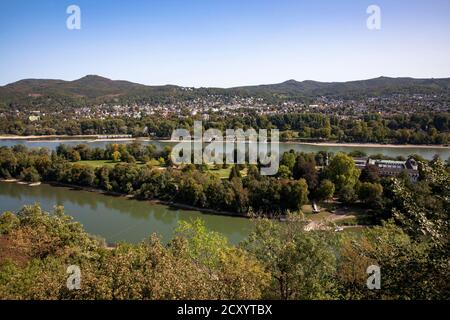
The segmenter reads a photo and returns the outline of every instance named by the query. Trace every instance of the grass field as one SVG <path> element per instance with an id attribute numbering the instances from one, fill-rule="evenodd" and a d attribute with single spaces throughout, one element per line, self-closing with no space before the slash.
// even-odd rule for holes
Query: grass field
<path id="1" fill-rule="evenodd" d="M 114 162 L 111 160 L 82 160 L 75 163 L 86 165 L 88 165 L 96 168 L 104 166 L 112 167 L 121 162 Z"/>
<path id="2" fill-rule="evenodd" d="M 115 162 L 111 160 L 84 160 L 76 162 L 77 163 L 91 166 L 95 168 L 104 166 L 113 167 L 117 164 L 124 163 L 126 162 Z M 137 162 L 138 165 L 143 165 L 143 163 Z"/>
<path id="3" fill-rule="evenodd" d="M 83 160 L 81 161 L 75 162 L 77 163 L 91 166 L 95 168 L 105 166 L 111 167 L 111 168 L 115 166 L 117 164 L 124 163 L 126 162 L 115 162 L 111 160 Z M 232 168 L 231 166 L 227 168 L 223 168 L 217 169 L 211 166 L 208 170 L 210 173 L 215 175 L 222 179 L 228 179 L 229 176 Z M 246 169 L 240 171 L 242 176 L 246 176 L 247 174 L 247 169 L 245 168 Z M 138 162 L 136 163 L 139 165 L 144 165 L 144 163 Z M 160 166 L 160 168 L 165 168 L 162 166 Z"/>
<path id="4" fill-rule="evenodd" d="M 210 167 L 208 171 L 212 174 L 217 175 L 219 178 L 224 179 L 228 179 L 232 168 L 231 166 L 227 168 L 215 169 L 214 167 Z M 243 177 L 247 175 L 247 168 L 244 168 L 246 169 L 240 171 L 240 172 L 242 176 Z"/>

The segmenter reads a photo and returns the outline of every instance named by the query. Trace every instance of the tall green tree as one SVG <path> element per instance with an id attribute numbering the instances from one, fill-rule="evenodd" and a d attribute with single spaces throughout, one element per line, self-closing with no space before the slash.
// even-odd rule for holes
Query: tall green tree
<path id="1" fill-rule="evenodd" d="M 324 239 L 327 235 L 304 231 L 305 222 L 294 219 L 285 224 L 281 224 L 265 219 L 257 222 L 254 232 L 250 235 L 245 247 L 263 263 L 267 271 L 272 274 L 272 282 L 264 294 L 264 298 L 271 299 L 328 299 L 335 297 L 336 289 L 333 281 L 336 265 L 336 260 L 332 248 Z"/>

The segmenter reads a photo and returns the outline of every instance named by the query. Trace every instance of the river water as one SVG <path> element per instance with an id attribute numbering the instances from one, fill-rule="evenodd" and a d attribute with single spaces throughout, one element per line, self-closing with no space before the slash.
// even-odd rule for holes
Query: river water
<path id="1" fill-rule="evenodd" d="M 56 187 L 44 184 L 32 187 L 15 183 L 0 182 L 0 213 L 7 211 L 15 212 L 25 205 L 38 203 L 47 211 L 52 211 L 55 205 L 64 205 L 66 214 L 83 224 L 88 233 L 101 236 L 111 243 L 122 241 L 136 243 L 147 238 L 153 233 L 157 233 L 165 243 L 170 240 L 179 220 L 189 221 L 196 218 L 203 219 L 208 229 L 219 232 L 226 236 L 232 243 L 236 244 L 243 240 L 252 230 L 252 222 L 245 218 L 215 215 L 202 213 L 198 211 L 175 209 L 168 206 L 156 204 L 146 201 L 140 201 L 123 197 L 110 196 L 99 193 L 63 187 Z"/>
<path id="2" fill-rule="evenodd" d="M 450 158 L 450 147 L 442 148 L 434 146 L 418 147 L 410 146 L 406 147 L 402 146 L 348 146 L 344 145 L 334 146 L 316 145 L 300 143 L 287 143 L 279 142 L 279 149 L 281 154 L 292 149 L 296 151 L 313 152 L 323 151 L 336 153 L 337 152 L 345 152 L 360 151 L 364 152 L 368 155 L 381 154 L 392 157 L 402 156 L 405 157 L 415 154 L 419 155 L 426 159 L 431 160 L 434 155 L 439 155 L 444 161 Z M 132 141 L 113 141 L 91 140 L 19 140 L 12 139 L 8 140 L 0 140 L 0 146 L 11 146 L 19 144 L 32 148 L 45 147 L 51 150 L 55 150 L 58 145 L 62 143 L 69 145 L 76 145 L 82 143 L 89 145 L 92 148 L 99 147 L 103 148 L 110 143 L 129 143 Z M 146 140 L 141 143 L 148 144 L 154 144 L 157 148 L 161 148 L 165 146 L 172 146 L 176 143 L 162 140 L 148 141 Z"/>

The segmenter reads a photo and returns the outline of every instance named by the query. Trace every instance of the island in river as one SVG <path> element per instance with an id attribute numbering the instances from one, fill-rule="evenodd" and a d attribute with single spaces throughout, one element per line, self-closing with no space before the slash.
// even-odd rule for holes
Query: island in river
<path id="1" fill-rule="evenodd" d="M 24 205 L 39 203 L 44 210 L 52 211 L 55 205 L 63 205 L 66 213 L 82 224 L 88 233 L 103 237 L 110 244 L 122 241 L 137 243 L 149 237 L 152 233 L 156 233 L 165 241 L 170 241 L 178 221 L 201 218 L 209 229 L 219 232 L 227 237 L 231 243 L 237 244 L 248 235 L 252 227 L 252 223 L 248 218 L 208 214 L 199 211 L 182 209 L 147 201 L 140 201 L 121 196 L 113 196 L 69 187 L 53 186 L 46 184 L 31 187 L 24 184 L 0 182 L 0 212 L 9 211 L 15 212 Z"/>

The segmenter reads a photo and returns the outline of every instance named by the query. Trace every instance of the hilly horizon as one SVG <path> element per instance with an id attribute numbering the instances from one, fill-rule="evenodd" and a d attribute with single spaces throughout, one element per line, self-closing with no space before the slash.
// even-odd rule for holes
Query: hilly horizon
<path id="1" fill-rule="evenodd" d="M 318 96 L 325 96 L 349 98 L 364 95 L 368 96 L 399 93 L 420 94 L 428 93 L 437 94 L 448 94 L 450 90 L 450 78 L 428 79 L 379 77 L 371 79 L 342 82 L 323 82 L 310 80 L 298 81 L 292 79 L 280 83 L 233 87 L 229 88 L 206 87 L 194 88 L 187 93 L 184 86 L 170 85 L 171 84 L 154 86 L 141 84 L 123 80 L 113 80 L 97 75 L 88 75 L 72 81 L 53 79 L 24 79 L 0 87 L 0 102 L 8 103 L 20 101 L 24 99 L 44 96 L 49 97 L 62 97 L 70 99 L 85 99 L 91 102 L 97 100 L 107 101 L 121 97 L 136 97 L 140 99 L 165 98 L 175 98 L 198 96 L 204 96 L 212 93 L 216 94 L 246 96 L 253 96 L 302 99 L 300 98 L 312 98 Z"/>
<path id="2" fill-rule="evenodd" d="M 25 78 L 0 86 L 0 88 L 10 87 L 26 83 L 31 84 L 41 82 L 45 82 L 57 84 L 68 83 L 82 83 L 87 84 L 94 81 L 100 81 L 104 83 L 111 84 L 116 83 L 125 85 L 147 87 L 156 87 L 171 86 L 187 88 L 194 88 L 198 89 L 205 88 L 213 88 L 229 90 L 232 89 L 248 88 L 264 86 L 304 84 L 326 84 L 330 85 L 335 84 L 339 84 L 386 80 L 419 81 L 433 81 L 450 80 L 450 77 L 440 78 L 425 78 L 403 77 L 393 77 L 381 76 L 374 78 L 344 81 L 321 81 L 308 79 L 299 81 L 295 79 L 291 79 L 277 83 L 267 83 L 252 85 L 246 85 L 226 87 L 210 86 L 209 87 L 203 86 L 198 87 L 192 86 L 185 86 L 168 83 L 169 84 L 155 85 L 143 84 L 126 80 L 118 79 L 120 80 L 114 80 L 100 75 L 92 74 L 88 74 L 78 79 L 70 80 L 43 78 Z"/>
<path id="3" fill-rule="evenodd" d="M 115 95 L 121 95 L 125 93 L 131 93 L 136 90 L 150 87 L 144 85 L 122 80 L 113 80 L 96 75 L 88 75 L 76 80 L 70 81 L 51 79 L 24 79 L 0 87 L 13 92 L 32 93 L 37 93 L 48 94 L 62 92 L 79 96 L 84 96 L 90 98 L 97 98 L 102 96 Z"/>

